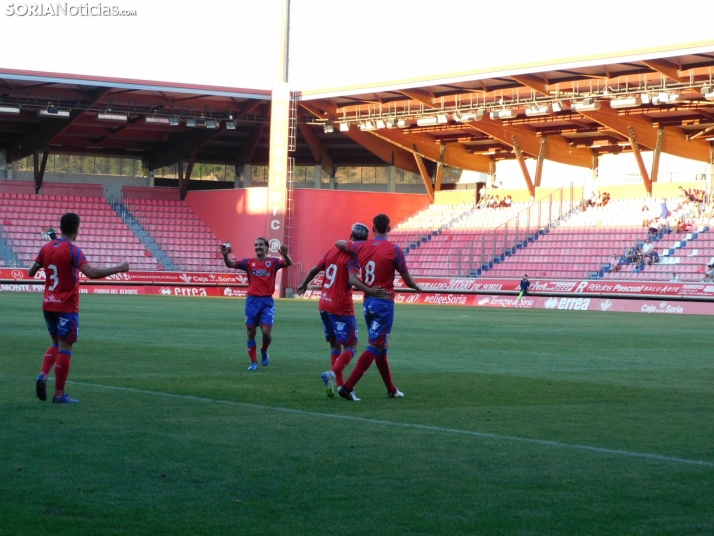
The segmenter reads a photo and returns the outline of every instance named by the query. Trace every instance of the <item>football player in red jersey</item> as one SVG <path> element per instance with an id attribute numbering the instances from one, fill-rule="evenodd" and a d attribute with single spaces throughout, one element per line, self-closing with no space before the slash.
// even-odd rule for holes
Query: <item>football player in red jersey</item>
<path id="1" fill-rule="evenodd" d="M 354 356 L 358 340 L 358 334 L 353 305 L 352 292 L 353 287 L 369 296 L 388 297 L 389 292 L 377 286 L 371 288 L 364 284 L 358 277 L 360 270 L 356 255 L 350 254 L 333 246 L 317 264 L 310 270 L 297 290 L 300 295 L 304 294 L 308 285 L 320 271 L 325 271 L 321 291 L 321 295 L 318 307 L 323 324 L 326 341 L 331 345 L 331 370 L 321 374 L 328 397 L 333 398 L 337 393 L 337 389 L 344 384 L 343 372 Z M 368 229 L 363 223 L 355 223 L 351 230 L 350 241 L 365 241 L 369 235 Z"/>
<path id="2" fill-rule="evenodd" d="M 280 246 L 279 251 L 283 259 L 267 256 L 268 242 L 265 237 L 257 237 L 254 242 L 256 258 L 245 258 L 239 261 L 231 259 L 227 255 L 232 251 L 227 244 L 221 244 L 221 252 L 227 267 L 246 271 L 249 281 L 245 309 L 245 320 L 247 331 L 247 349 L 251 363 L 248 370 L 257 370 L 256 329 L 259 324 L 262 332 L 261 361 L 263 366 L 267 366 L 270 362 L 268 348 L 272 341 L 272 329 L 274 321 L 275 307 L 273 297 L 278 270 L 292 265 L 292 260 L 289 255 L 287 245 Z"/>
<path id="3" fill-rule="evenodd" d="M 46 324 L 53 343 L 44 356 L 41 371 L 36 381 L 36 394 L 40 400 L 46 400 L 46 382 L 53 364 L 55 368 L 55 393 L 52 400 L 55 403 L 77 403 L 76 399 L 70 398 L 64 391 L 70 368 L 73 344 L 77 341 L 79 321 L 79 279 L 77 271 L 81 272 L 90 279 L 99 279 L 121 272 L 129 271 L 129 264 L 125 262 L 112 267 L 96 268 L 90 265 L 81 249 L 74 245 L 80 225 L 80 217 L 74 213 L 66 213 L 60 219 L 61 238 L 53 239 L 42 247 L 34 263 L 28 270 L 28 275 L 33 278 L 42 267 L 45 273 L 45 285 L 43 301 L 43 311 Z"/>
<path id="4" fill-rule="evenodd" d="M 365 297 L 363 309 L 368 330 L 369 344 L 359 358 L 347 382 L 337 390 L 340 396 L 352 401 L 359 401 L 354 392 L 354 387 L 375 360 L 378 368 L 387 389 L 387 395 L 391 398 L 400 398 L 405 396 L 393 383 L 387 357 L 388 343 L 394 316 L 394 281 L 395 271 L 399 273 L 407 286 L 421 293 L 421 289 L 409 273 L 403 253 L 399 246 L 388 241 L 388 234 L 391 229 L 389 216 L 383 214 L 379 214 L 373 218 L 374 238 L 366 241 L 338 241 L 335 246 L 347 252 L 357 254 L 362 273 L 362 280 L 370 288 L 378 286 L 388 291 L 389 295 L 385 297 Z"/>

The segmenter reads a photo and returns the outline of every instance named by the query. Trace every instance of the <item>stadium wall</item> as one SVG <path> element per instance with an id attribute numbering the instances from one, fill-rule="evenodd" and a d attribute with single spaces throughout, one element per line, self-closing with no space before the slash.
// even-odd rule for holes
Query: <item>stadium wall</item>
<path id="1" fill-rule="evenodd" d="M 303 264 L 303 272 L 307 272 L 324 254 L 337 239 L 347 239 L 352 224 L 358 220 L 370 226 L 373 216 L 381 212 L 388 213 L 394 225 L 430 205 L 428 195 L 298 189 L 294 191 L 294 214 L 292 222 L 291 256 L 294 262 Z M 220 240 L 229 241 L 236 255 L 250 255 L 253 251 L 253 239 L 266 233 L 267 187 L 231 190 L 191 192 L 187 194 L 186 201 L 192 209 Z"/>

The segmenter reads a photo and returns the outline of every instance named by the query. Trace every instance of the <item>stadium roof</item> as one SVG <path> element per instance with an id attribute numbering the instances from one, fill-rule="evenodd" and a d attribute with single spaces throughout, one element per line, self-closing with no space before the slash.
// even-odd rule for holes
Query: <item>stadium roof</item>
<path id="1" fill-rule="evenodd" d="M 553 65 L 507 67 L 496 72 L 459 73 L 436 80 L 409 80 L 374 88 L 345 88 L 299 94 L 296 165 L 320 165 L 331 175 L 338 166 L 392 164 L 410 171 L 432 174 L 438 162 L 457 168 L 489 172 L 497 160 L 533 158 L 592 168 L 597 155 L 655 149 L 700 161 L 711 161 L 709 132 L 714 140 L 714 88 L 711 83 L 714 64 L 714 43 L 673 52 L 651 51 L 614 58 L 584 58 Z M 6 148 L 9 162 L 40 152 L 141 157 L 151 170 L 182 161 L 264 165 L 268 162 L 270 91 L 0 70 L 0 147 Z"/>

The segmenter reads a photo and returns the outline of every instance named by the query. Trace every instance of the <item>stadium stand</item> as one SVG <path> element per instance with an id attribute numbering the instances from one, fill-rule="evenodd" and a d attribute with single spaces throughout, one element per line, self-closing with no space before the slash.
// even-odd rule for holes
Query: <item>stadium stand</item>
<path id="1" fill-rule="evenodd" d="M 225 271 L 225 265 L 217 247 L 219 240 L 191 209 L 186 202 L 177 200 L 139 199 L 124 198 L 123 204 L 180 270 L 215 272 Z"/>
<path id="2" fill-rule="evenodd" d="M 17 265 L 21 267 L 29 267 L 46 240 L 41 236 L 43 228 L 54 226 L 59 234 L 58 221 L 65 212 L 76 212 L 82 219 L 80 230 L 76 243 L 94 265 L 113 264 L 126 261 L 137 269 L 146 270 L 161 269 L 157 261 L 138 239 L 127 227 L 104 199 L 97 197 L 0 193 L 0 221 L 3 231 L 3 239 L 16 255 Z"/>

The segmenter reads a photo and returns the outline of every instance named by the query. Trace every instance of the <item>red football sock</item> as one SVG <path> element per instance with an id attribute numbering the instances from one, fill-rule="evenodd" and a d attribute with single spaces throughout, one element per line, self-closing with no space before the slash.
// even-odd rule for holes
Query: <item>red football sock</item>
<path id="1" fill-rule="evenodd" d="M 393 383 L 392 377 L 388 361 L 386 352 L 379 357 L 375 358 L 376 365 L 379 371 L 384 383 L 387 388 L 388 392 L 393 393 L 397 391 L 396 387 Z"/>
<path id="2" fill-rule="evenodd" d="M 336 362 L 342 351 L 338 350 L 331 350 L 330 356 L 331 364 L 331 369 L 333 369 Z"/>
<path id="3" fill-rule="evenodd" d="M 337 356 L 332 365 L 332 370 L 335 374 L 336 382 L 338 386 L 344 385 L 343 371 L 349 363 L 350 363 L 354 356 L 354 350 L 350 349 L 345 349 L 342 353 Z"/>
<path id="4" fill-rule="evenodd" d="M 55 397 L 61 397 L 64 393 L 66 382 L 69 375 L 71 360 L 71 352 L 65 351 L 64 350 L 59 352 L 57 358 L 55 366 Z"/>
<path id="5" fill-rule="evenodd" d="M 57 359 L 58 353 L 58 347 L 52 344 L 47 350 L 44 356 L 41 369 L 41 373 L 46 377 L 48 377 L 51 370 L 55 363 Z"/>
<path id="6" fill-rule="evenodd" d="M 376 356 L 380 351 L 369 345 L 364 352 L 359 357 L 354 369 L 346 383 L 344 385 L 349 391 L 353 390 L 356 384 L 370 367 Z"/>
<path id="7" fill-rule="evenodd" d="M 272 337 L 270 338 L 263 338 L 262 341 L 261 350 L 263 351 L 267 350 L 270 345 L 272 341 Z"/>
<path id="8" fill-rule="evenodd" d="M 248 341 L 248 345 L 247 349 L 249 357 L 252 362 L 257 362 L 257 351 L 255 341 Z M 251 346 L 251 342 L 253 343 Z"/>

